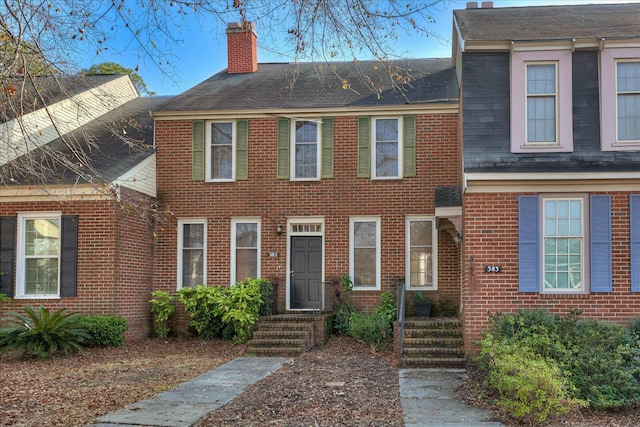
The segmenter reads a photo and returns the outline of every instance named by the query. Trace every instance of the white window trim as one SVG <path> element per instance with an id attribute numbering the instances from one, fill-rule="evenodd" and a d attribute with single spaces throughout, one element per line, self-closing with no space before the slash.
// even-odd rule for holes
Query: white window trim
<path id="1" fill-rule="evenodd" d="M 207 220 L 204 218 L 184 218 L 178 220 L 177 265 L 177 291 L 183 288 L 182 278 L 183 278 L 182 264 L 183 258 L 183 239 L 184 235 L 183 226 L 189 224 L 203 224 L 203 234 L 204 232 L 203 241 L 203 284 L 207 284 Z"/>
<path id="2" fill-rule="evenodd" d="M 236 146 L 237 142 L 236 127 L 236 121 L 232 120 L 209 120 L 205 122 L 205 164 L 206 172 L 205 170 L 206 182 L 231 182 L 235 181 L 236 175 L 236 153 L 237 149 Z M 211 143 L 211 123 L 231 123 L 232 131 L 232 154 L 231 165 L 232 171 L 230 179 L 216 179 L 212 178 Z"/>
<path id="3" fill-rule="evenodd" d="M 404 145 L 403 136 L 403 118 L 398 116 L 388 116 L 383 117 L 373 117 L 371 121 L 371 178 L 379 180 L 399 179 L 403 178 L 403 149 Z M 376 131 L 376 124 L 377 120 L 384 120 L 387 119 L 393 119 L 397 120 L 398 126 L 398 175 L 394 176 L 377 176 L 376 169 L 377 152 Z"/>
<path id="4" fill-rule="evenodd" d="M 27 213 L 18 213 L 17 241 L 16 280 L 16 294 L 15 299 L 60 299 L 60 289 L 61 285 L 60 281 L 62 249 L 60 245 L 62 237 L 62 212 L 29 212 Z M 58 251 L 58 292 L 55 294 L 26 294 L 26 286 L 25 282 L 26 278 L 26 252 L 25 225 L 26 221 L 34 219 L 57 219 L 59 222 L 59 230 L 60 234 L 58 242 L 59 246 Z"/>
<path id="5" fill-rule="evenodd" d="M 635 151 L 640 150 L 640 141 L 634 141 L 630 140 L 618 141 L 617 78 L 617 62 L 633 62 L 640 61 L 640 54 L 637 48 L 607 48 L 600 52 L 600 107 L 601 147 L 602 151 Z"/>
<path id="6" fill-rule="evenodd" d="M 361 287 L 353 287 L 353 291 L 362 291 L 381 290 L 381 218 L 377 216 L 350 217 L 349 236 L 349 274 L 353 281 L 355 276 L 354 251 L 355 250 L 354 243 L 354 231 L 355 229 L 354 224 L 357 222 L 376 222 L 376 228 L 376 282 L 375 286 Z"/>
<path id="7" fill-rule="evenodd" d="M 539 231 L 541 235 L 540 242 L 540 262 L 541 294 L 588 294 L 590 289 L 589 285 L 590 281 L 590 261 L 589 250 L 590 246 L 589 237 L 589 199 L 588 195 L 576 194 L 567 194 L 565 195 L 541 195 L 540 200 Z M 570 289 L 549 289 L 545 288 L 545 262 L 544 258 L 545 250 L 545 202 L 551 200 L 582 200 L 582 269 L 581 273 L 582 277 L 582 288 L 574 290 Z"/>
<path id="8" fill-rule="evenodd" d="M 573 152 L 573 121 L 572 98 L 572 50 L 553 50 L 551 51 L 537 51 L 515 52 L 511 53 L 511 73 L 510 128 L 511 140 L 510 144 L 512 153 L 541 152 Z M 556 141 L 551 143 L 527 143 L 527 117 L 526 113 L 527 96 L 526 91 L 527 65 L 536 63 L 556 63 Z"/>
<path id="9" fill-rule="evenodd" d="M 322 150 L 321 149 L 322 142 L 321 141 L 321 133 L 322 121 L 318 119 L 299 120 L 293 119 L 291 120 L 290 139 L 290 172 L 291 170 L 290 179 L 292 181 L 319 181 L 321 178 L 321 167 L 322 163 L 321 154 Z M 305 123 L 307 122 L 316 124 L 316 177 L 296 177 L 296 131 L 296 123 L 300 122 Z"/>
<path id="10" fill-rule="evenodd" d="M 256 278 L 261 277 L 261 219 L 258 217 L 249 217 L 245 218 L 232 218 L 231 223 L 231 250 L 230 263 L 231 267 L 230 274 L 230 285 L 234 285 L 239 281 L 236 277 L 236 224 L 245 223 L 253 223 L 257 224 L 257 261 Z"/>
<path id="11" fill-rule="evenodd" d="M 434 217 L 426 216 L 412 215 L 406 217 L 405 224 L 405 280 L 408 290 L 437 290 L 438 256 L 437 258 L 438 250 L 437 244 L 438 238 L 438 232 L 436 226 L 436 221 Z M 431 221 L 432 227 L 432 240 L 431 244 L 432 248 L 432 261 L 433 281 L 432 286 L 428 287 L 412 287 L 411 284 L 410 241 L 410 223 L 415 221 Z"/>

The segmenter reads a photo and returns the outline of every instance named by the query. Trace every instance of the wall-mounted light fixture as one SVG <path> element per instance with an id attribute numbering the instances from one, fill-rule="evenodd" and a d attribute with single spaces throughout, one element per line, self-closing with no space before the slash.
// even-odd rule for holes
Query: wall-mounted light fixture
<path id="1" fill-rule="evenodd" d="M 462 233 L 458 232 L 456 232 L 456 233 L 453 237 L 454 244 L 458 247 L 460 246 L 463 240 L 463 236 Z"/>
<path id="2" fill-rule="evenodd" d="M 282 235 L 284 230 L 283 231 L 283 226 L 281 222 L 278 222 L 276 225 L 276 234 L 278 235 Z"/>

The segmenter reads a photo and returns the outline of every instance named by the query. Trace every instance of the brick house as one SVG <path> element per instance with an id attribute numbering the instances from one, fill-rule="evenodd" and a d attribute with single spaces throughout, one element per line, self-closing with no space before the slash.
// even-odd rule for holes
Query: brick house
<path id="1" fill-rule="evenodd" d="M 150 334 L 149 303 L 152 279 L 153 239 L 153 202 L 155 195 L 155 155 L 152 145 L 154 125 L 148 112 L 165 100 L 161 98 L 140 98 L 129 77 L 104 75 L 71 78 L 55 81 L 41 81 L 41 92 L 48 107 L 33 108 L 20 117 L 5 116 L 0 124 L 0 161 L 2 184 L 0 188 L 0 272 L 0 292 L 13 298 L 0 304 L 0 314 L 29 305 L 55 309 L 66 308 L 86 314 L 123 315 L 129 323 L 128 338 L 139 338 Z M 78 177 L 60 164 L 50 164 L 53 170 L 60 170 L 58 176 L 46 176 L 46 183 L 17 172 L 15 164 L 26 161 L 23 148 L 27 145 L 41 151 L 36 158 L 48 159 L 47 150 L 55 150 L 73 161 L 74 154 L 60 136 L 85 142 L 85 136 L 90 135 L 94 146 L 83 146 L 99 176 Z M 118 135 L 123 131 L 131 138 L 147 145 L 147 149 L 135 150 Z M 14 130 L 21 125 L 29 131 L 25 133 Z"/>
<path id="2" fill-rule="evenodd" d="M 465 188 L 464 192 L 463 307 L 467 355 L 479 352 L 473 343 L 488 326 L 487 312 L 511 312 L 526 308 L 542 308 L 565 315 L 572 308 L 583 310 L 583 317 L 625 323 L 640 312 L 640 114 L 640 4 L 609 4 L 600 5 L 511 8 L 470 8 L 454 11 L 453 55 L 461 87 L 461 109 Z"/>
<path id="3" fill-rule="evenodd" d="M 411 82 L 394 87 L 394 79 L 382 64 L 341 62 L 328 64 L 258 63 L 254 25 L 231 24 L 228 28 L 228 68 L 154 109 L 157 155 L 157 193 L 159 205 L 172 213 L 170 223 L 157 232 L 153 287 L 172 293 L 183 287 L 202 283 L 227 286 L 249 277 L 265 277 L 277 285 L 277 311 L 302 312 L 319 308 L 332 309 L 327 287 L 346 273 L 354 279 L 353 302 L 366 312 L 379 304 L 381 292 L 393 290 L 404 277 L 410 290 L 426 290 L 435 299 L 445 300 L 457 306 L 460 299 L 460 250 L 454 242 L 455 224 L 461 226 L 460 185 L 460 156 L 458 148 L 458 84 L 449 59 L 409 60 L 396 64 L 410 70 Z"/>

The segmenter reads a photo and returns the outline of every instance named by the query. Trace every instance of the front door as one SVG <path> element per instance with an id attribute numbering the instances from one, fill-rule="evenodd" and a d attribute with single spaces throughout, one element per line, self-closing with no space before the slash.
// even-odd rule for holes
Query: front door
<path id="1" fill-rule="evenodd" d="M 322 288 L 321 284 L 322 278 L 322 236 L 291 236 L 291 254 L 290 283 L 291 287 L 290 298 L 290 309 L 294 310 L 309 309 L 322 309 Z"/>

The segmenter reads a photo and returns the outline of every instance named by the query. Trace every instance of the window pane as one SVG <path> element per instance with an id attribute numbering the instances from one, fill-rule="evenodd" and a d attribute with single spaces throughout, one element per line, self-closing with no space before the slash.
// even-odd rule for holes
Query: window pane
<path id="1" fill-rule="evenodd" d="M 625 141 L 633 141 L 640 140 L 640 94 L 618 94 L 618 140 Z"/>
<path id="2" fill-rule="evenodd" d="M 317 143 L 317 123 L 313 122 L 307 122 L 295 121 L 295 137 L 296 143 Z"/>
<path id="3" fill-rule="evenodd" d="M 27 295 L 40 294 L 58 294 L 58 258 L 46 258 L 44 259 L 26 259 L 25 268 L 25 292 Z"/>
<path id="4" fill-rule="evenodd" d="M 546 289 L 569 289 L 580 290 L 582 286 L 583 250 L 583 220 L 582 216 L 583 200 L 569 199 L 567 200 L 544 200 L 545 219 L 544 226 L 544 273 Z"/>
<path id="5" fill-rule="evenodd" d="M 619 92 L 640 92 L 640 62 L 619 62 L 617 65 L 617 87 Z"/>
<path id="6" fill-rule="evenodd" d="M 213 146 L 211 151 L 212 179 L 232 179 L 232 145 L 226 146 Z"/>
<path id="7" fill-rule="evenodd" d="M 238 249 L 236 252 L 236 276 L 235 274 L 236 281 L 241 281 L 247 278 L 256 278 L 257 274 L 257 249 Z"/>
<path id="8" fill-rule="evenodd" d="M 183 249 L 182 265 L 182 287 L 192 287 L 197 285 L 204 284 L 203 274 L 204 270 L 203 249 Z"/>
<path id="9" fill-rule="evenodd" d="M 375 287 L 377 282 L 376 279 L 376 248 L 354 248 L 354 287 Z"/>
<path id="10" fill-rule="evenodd" d="M 204 248 L 204 224 L 183 224 L 183 248 Z"/>
<path id="11" fill-rule="evenodd" d="M 59 219 L 29 219 L 25 221 L 25 254 L 28 256 L 57 256 L 59 253 Z"/>
<path id="12" fill-rule="evenodd" d="M 433 286 L 433 275 L 432 248 L 416 248 L 410 250 L 410 274 L 411 278 L 410 287 Z"/>
<path id="13" fill-rule="evenodd" d="M 232 129 L 233 127 L 231 122 L 226 123 L 211 123 L 211 141 L 212 145 L 232 145 Z"/>
<path id="14" fill-rule="evenodd" d="M 398 129 L 399 123 L 399 119 L 377 119 L 375 122 L 375 130 L 376 156 L 375 160 L 376 168 L 376 176 L 386 176 L 390 177 L 399 176 L 399 133 Z"/>
<path id="15" fill-rule="evenodd" d="M 529 97 L 527 100 L 527 138 L 528 142 L 554 142 L 556 138 L 555 132 L 556 124 L 555 97 L 550 96 L 546 97 Z"/>
<path id="16" fill-rule="evenodd" d="M 422 246 L 430 246 L 432 243 L 432 221 L 410 221 L 410 245 L 413 246 L 421 245 Z"/>
<path id="17" fill-rule="evenodd" d="M 244 248 L 257 248 L 257 241 L 258 237 L 257 233 L 258 225 L 257 223 L 236 223 L 236 246 Z"/>
<path id="18" fill-rule="evenodd" d="M 317 148 L 316 144 L 296 144 L 295 151 L 295 178 L 317 178 Z"/>
<path id="19" fill-rule="evenodd" d="M 527 94 L 555 94 L 555 64 L 540 64 L 538 65 L 527 65 Z"/>
<path id="20" fill-rule="evenodd" d="M 376 243 L 376 222 L 372 221 L 362 222 L 354 222 L 354 247 L 375 247 Z"/>

